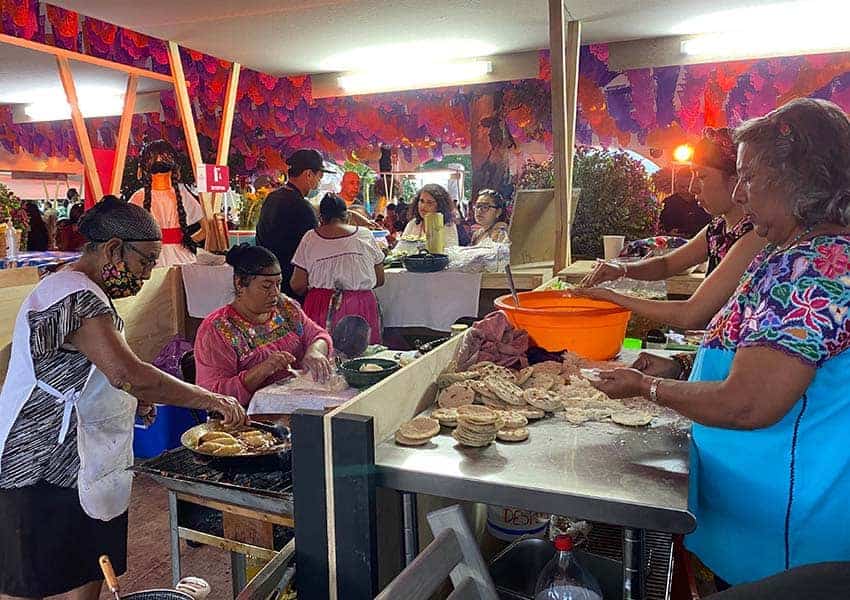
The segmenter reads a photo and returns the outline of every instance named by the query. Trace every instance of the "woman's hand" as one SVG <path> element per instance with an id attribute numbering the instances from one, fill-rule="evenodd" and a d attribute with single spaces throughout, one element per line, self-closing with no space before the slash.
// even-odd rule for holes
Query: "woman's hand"
<path id="1" fill-rule="evenodd" d="M 305 355 L 301 362 L 302 366 L 312 375 L 314 380 L 321 383 L 325 382 L 331 377 L 332 371 L 331 364 L 327 356 L 318 349 L 312 347 Z"/>
<path id="2" fill-rule="evenodd" d="M 154 423 L 157 413 L 155 404 L 150 403 L 139 400 L 137 406 L 137 410 L 136 412 L 137 416 L 141 418 L 145 426 L 148 427 Z"/>
<path id="3" fill-rule="evenodd" d="M 583 278 L 579 285 L 582 287 L 594 287 L 606 282 L 616 280 L 626 275 L 626 267 L 619 264 L 603 261 L 598 261 L 593 271 Z"/>
<path id="4" fill-rule="evenodd" d="M 636 369 L 645 375 L 670 379 L 678 379 L 682 374 L 682 368 L 681 364 L 671 358 L 663 357 L 649 353 L 642 352 L 637 359 L 631 366 L 632 369 Z"/>
<path id="5" fill-rule="evenodd" d="M 238 428 L 247 424 L 248 418 L 244 408 L 238 402 L 234 397 L 211 393 L 205 410 L 217 413 L 222 417 L 222 425 L 228 429 Z"/>
<path id="6" fill-rule="evenodd" d="M 263 368 L 263 373 L 267 379 L 282 371 L 286 371 L 296 362 L 296 358 L 291 353 L 284 351 L 277 351 L 272 353 L 259 365 Z"/>
<path id="7" fill-rule="evenodd" d="M 610 371 L 603 371 L 599 372 L 599 380 L 590 382 L 593 386 L 613 399 L 628 398 L 642 396 L 649 387 L 649 383 L 650 377 L 635 369 L 620 368 Z"/>

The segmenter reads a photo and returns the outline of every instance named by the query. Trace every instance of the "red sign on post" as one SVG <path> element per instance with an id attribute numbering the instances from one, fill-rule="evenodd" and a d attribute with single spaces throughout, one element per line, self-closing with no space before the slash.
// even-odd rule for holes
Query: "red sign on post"
<path id="1" fill-rule="evenodd" d="M 198 192 L 203 193 L 215 193 L 228 192 L 230 185 L 229 166 L 202 164 L 197 167 L 196 180 Z"/>

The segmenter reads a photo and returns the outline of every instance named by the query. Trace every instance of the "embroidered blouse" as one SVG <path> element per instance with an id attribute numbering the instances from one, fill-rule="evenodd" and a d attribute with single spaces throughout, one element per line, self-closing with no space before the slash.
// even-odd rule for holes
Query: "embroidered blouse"
<path id="1" fill-rule="evenodd" d="M 747 218 L 743 218 L 730 229 L 727 229 L 726 221 L 721 217 L 717 217 L 711 221 L 706 232 L 708 248 L 708 267 L 706 273 L 709 274 L 713 271 L 735 243 L 754 228 L 752 222 Z"/>
<path id="2" fill-rule="evenodd" d="M 266 360 L 272 352 L 286 351 L 294 355 L 298 362 L 297 367 L 310 345 L 317 340 L 324 340 L 332 349 L 332 341 L 328 333 L 308 317 L 297 303 L 282 295 L 278 306 L 266 323 L 259 324 L 248 321 L 229 304 L 208 315 L 199 328 L 195 343 L 195 359 L 198 385 L 215 392 L 236 397 L 242 405 L 248 406 L 253 393 L 246 388 L 244 381 L 247 371 Z M 277 373 L 264 382 L 263 386 L 285 379 L 291 375 L 287 372 Z"/>
<path id="3" fill-rule="evenodd" d="M 820 236 L 774 256 L 769 247 L 756 257 L 744 275 L 738 288 L 725 307 L 711 321 L 704 340 L 704 347 L 731 350 L 749 346 L 768 346 L 794 356 L 818 368 L 828 359 L 844 351 L 850 344 L 850 321 L 846 312 L 850 306 L 850 235 Z"/>

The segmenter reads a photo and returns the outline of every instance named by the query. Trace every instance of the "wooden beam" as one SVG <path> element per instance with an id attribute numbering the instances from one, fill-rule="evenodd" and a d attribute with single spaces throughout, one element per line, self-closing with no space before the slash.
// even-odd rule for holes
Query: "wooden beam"
<path id="1" fill-rule="evenodd" d="M 581 37 L 581 21 L 572 20 L 567 23 L 566 58 L 565 64 L 566 112 L 566 139 L 565 143 L 567 156 L 565 180 L 567 184 L 565 190 L 567 199 L 565 212 L 566 230 L 566 239 L 563 244 L 566 250 L 564 267 L 572 263 L 571 240 L 573 220 L 575 212 L 573 204 L 577 199 L 573 198 L 573 180 L 575 145 L 575 135 L 577 115 L 577 97 L 579 74 L 579 61 Z"/>
<path id="2" fill-rule="evenodd" d="M 173 78 L 177 108 L 180 116 L 193 173 L 197 173 L 197 167 L 202 164 L 202 160 L 194 118 L 180 54 L 180 47 L 176 42 L 168 41 L 167 46 L 169 61 Z M 211 250 L 211 236 L 215 236 L 213 218 L 209 194 L 200 193 L 200 202 L 203 211 L 202 230 L 206 237 L 206 247 Z"/>
<path id="3" fill-rule="evenodd" d="M 86 174 L 89 180 L 95 201 L 99 201 L 103 195 L 101 183 L 94 159 L 90 141 L 83 116 L 80 110 L 73 75 L 68 58 L 61 56 L 56 57 L 60 79 L 64 89 L 67 101 L 70 107 L 72 123 L 80 149 Z"/>
<path id="4" fill-rule="evenodd" d="M 5 34 L 0 34 L 0 42 L 52 55 L 112 69 L 139 76 L 170 83 L 172 82 L 172 75 L 163 74 L 148 70 L 115 62 L 69 50 L 64 49 Z"/>
<path id="5" fill-rule="evenodd" d="M 232 125 L 235 112 L 236 99 L 241 68 L 240 63 L 233 63 L 226 90 L 219 136 L 217 155 L 217 164 L 222 165 L 227 164 L 231 140 Z"/>
<path id="6" fill-rule="evenodd" d="M 233 63 L 226 90 L 219 135 L 216 165 L 227 165 L 228 161 L 235 108 L 241 65 L 237 63 Z M 221 250 L 227 248 L 229 244 L 225 233 L 218 227 L 212 227 L 209 231 L 215 238 L 215 249 Z M 216 194 L 211 195 L 211 208 L 215 212 L 216 202 Z"/>
<path id="7" fill-rule="evenodd" d="M 555 197 L 557 221 L 555 232 L 554 266 L 557 273 L 568 265 L 571 259 L 570 238 L 570 210 L 572 190 L 572 159 L 574 151 L 575 105 L 577 85 L 570 83 L 569 78 L 577 79 L 577 68 L 573 69 L 570 65 L 578 62 L 578 46 L 580 38 L 580 22 L 574 21 L 566 22 L 567 14 L 562 0 L 549 0 L 550 50 L 553 135 L 553 159 L 555 175 Z"/>
<path id="8" fill-rule="evenodd" d="M 184 72 L 181 60 L 179 44 L 169 41 L 167 45 L 170 66 L 172 73 L 178 111 L 180 115 L 192 168 L 194 172 L 202 162 L 197 133 Z M 205 206 L 205 219 L 210 217 L 206 212 Z"/>
<path id="9" fill-rule="evenodd" d="M 110 187 L 110 193 L 117 196 L 120 195 L 121 187 L 125 165 L 136 100 L 138 81 L 138 77 L 131 73 L 128 77 L 127 87 L 125 93 L 123 110 L 119 126 L 114 159 L 112 177 Z"/>

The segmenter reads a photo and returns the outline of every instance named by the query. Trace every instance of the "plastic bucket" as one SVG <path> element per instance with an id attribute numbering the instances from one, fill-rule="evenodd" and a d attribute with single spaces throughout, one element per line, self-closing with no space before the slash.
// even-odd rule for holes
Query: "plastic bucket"
<path id="1" fill-rule="evenodd" d="M 509 542 L 523 536 L 538 537 L 543 537 L 548 529 L 549 519 L 539 519 L 538 514 L 522 509 L 490 505 L 487 508 L 487 530 L 495 538 Z"/>
<path id="2" fill-rule="evenodd" d="M 503 311 L 515 327 L 526 330 L 534 344 L 551 352 L 568 350 L 591 360 L 607 360 L 614 357 L 620 352 L 631 315 L 630 311 L 610 302 L 570 296 L 567 291 L 534 291 L 519 293 L 519 307 L 515 306 L 513 299 L 509 294 L 495 299 L 495 306 Z"/>

